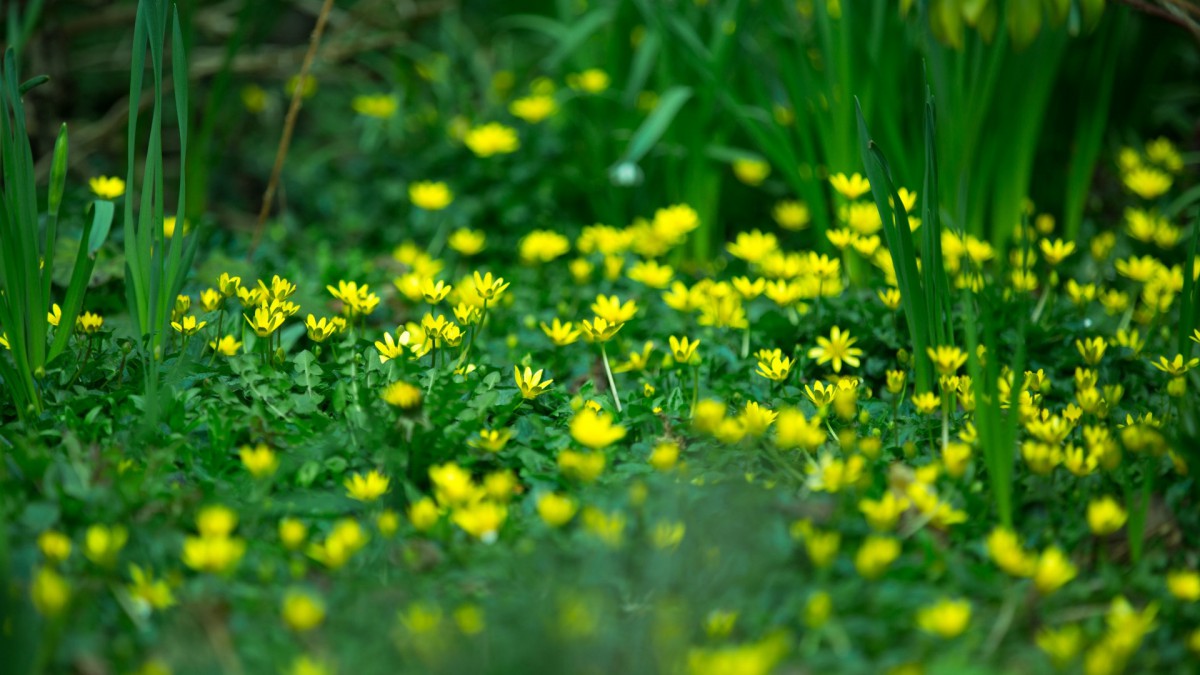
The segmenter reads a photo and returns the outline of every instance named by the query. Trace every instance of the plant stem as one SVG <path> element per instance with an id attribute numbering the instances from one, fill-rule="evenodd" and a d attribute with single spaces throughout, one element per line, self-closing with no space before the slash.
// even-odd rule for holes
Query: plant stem
<path id="1" fill-rule="evenodd" d="M 608 382 L 614 399 L 616 409 L 618 413 L 622 412 L 622 407 L 619 396 L 619 393 L 615 383 L 604 343 L 602 341 L 600 345 L 601 349 L 603 363 L 607 377 Z"/>

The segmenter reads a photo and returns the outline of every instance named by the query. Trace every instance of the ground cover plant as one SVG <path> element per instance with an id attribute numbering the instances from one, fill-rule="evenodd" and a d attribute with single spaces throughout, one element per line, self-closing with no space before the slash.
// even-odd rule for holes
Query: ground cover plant
<path id="1" fill-rule="evenodd" d="M 1193 672 L 1200 663 L 1200 584 L 1196 471 L 1200 438 L 1200 189 L 1195 5 L 1173 1 L 1131 8 L 1098 2 L 785 2 L 334 3 L 185 5 L 139 0 L 91 17 L 87 6 L 13 6 L 7 16 L 0 127 L 0 671 L 18 673 L 879 673 Z M 97 78 L 70 67 L 39 78 L 37 67 L 95 59 L 94 43 L 124 59 Z M 49 60 L 41 37 L 92 34 Z M 79 78 L 86 95 L 64 103 L 58 80 Z M 113 99 L 120 114 L 88 125 L 95 108 Z"/>

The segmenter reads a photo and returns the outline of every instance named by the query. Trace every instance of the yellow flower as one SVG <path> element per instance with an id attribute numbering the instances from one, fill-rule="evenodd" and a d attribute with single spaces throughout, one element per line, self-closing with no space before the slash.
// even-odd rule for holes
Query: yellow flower
<path id="1" fill-rule="evenodd" d="M 635 300 L 629 300 L 623 303 L 616 295 L 610 296 L 598 295 L 596 301 L 592 304 L 591 308 L 595 315 L 611 324 L 622 324 L 630 320 L 636 315 L 638 308 Z"/>
<path id="2" fill-rule="evenodd" d="M 910 507 L 909 499 L 902 497 L 897 497 L 895 493 L 888 491 L 879 500 L 862 499 L 858 505 L 860 510 L 864 515 L 870 527 L 879 532 L 888 532 L 894 529 L 901 514 Z"/>
<path id="3" fill-rule="evenodd" d="M 570 423 L 570 432 L 573 439 L 580 444 L 593 450 L 600 450 L 613 444 L 622 439 L 626 433 L 626 429 L 622 426 L 613 424 L 611 416 L 607 413 L 598 412 L 586 407 L 574 415 Z"/>
<path id="4" fill-rule="evenodd" d="M 1139 166 L 1125 172 L 1122 177 L 1125 185 L 1129 190 L 1144 199 L 1149 200 L 1157 198 L 1169 190 L 1173 181 L 1169 174 L 1150 167 Z"/>
<path id="5" fill-rule="evenodd" d="M 664 441 L 655 445 L 648 459 L 648 461 L 653 468 L 662 472 L 668 471 L 675 467 L 678 461 L 680 450 L 678 443 L 668 441 Z"/>
<path id="6" fill-rule="evenodd" d="M 168 583 L 163 579 L 155 580 L 150 570 L 144 570 L 136 565 L 130 565 L 130 571 L 132 582 L 127 588 L 128 593 L 134 601 L 141 604 L 144 608 L 162 610 L 174 605 L 175 599 Z"/>
<path id="7" fill-rule="evenodd" d="M 952 600 L 943 598 L 936 603 L 922 608 L 917 612 L 917 624 L 922 631 L 947 639 L 954 638 L 966 630 L 971 614 L 971 604 L 966 600 Z"/>
<path id="8" fill-rule="evenodd" d="M 313 341 L 319 343 L 323 342 L 333 335 L 338 332 L 337 325 L 330 319 L 324 317 L 318 320 L 311 312 L 306 318 L 305 325 L 308 337 Z"/>
<path id="9" fill-rule="evenodd" d="M 100 176 L 89 179 L 89 186 L 93 193 L 103 199 L 112 200 L 124 195 L 126 186 L 124 180 L 118 177 Z"/>
<path id="10" fill-rule="evenodd" d="M 602 70 L 597 68 L 592 68 L 579 73 L 575 73 L 567 75 L 567 84 L 573 89 L 592 94 L 602 93 L 609 88 L 609 75 Z"/>
<path id="11" fill-rule="evenodd" d="M 47 315 L 47 321 L 49 325 L 57 327 L 60 325 L 62 314 L 61 307 L 56 303 L 54 303 Z"/>
<path id="12" fill-rule="evenodd" d="M 352 101 L 352 107 L 355 112 L 364 116 L 379 119 L 388 119 L 394 115 L 398 107 L 398 102 L 395 96 L 388 94 L 376 94 L 372 95 L 359 95 L 354 97 Z"/>
<path id="13" fill-rule="evenodd" d="M 524 264 L 546 263 L 562 256 L 570 250 L 570 242 L 566 237 L 552 230 L 532 230 L 520 240 L 518 248 L 520 259 Z"/>
<path id="14" fill-rule="evenodd" d="M 403 354 L 404 344 L 403 346 L 404 334 L 401 335 L 401 343 L 397 343 L 390 333 L 384 333 L 383 340 L 373 343 L 379 354 L 380 364 L 385 363 L 390 360 L 399 357 Z"/>
<path id="15" fill-rule="evenodd" d="M 924 392 L 913 396 L 912 401 L 918 411 L 923 414 L 930 414 L 936 411 L 941 405 L 941 397 L 932 392 Z"/>
<path id="16" fill-rule="evenodd" d="M 1166 584 L 1169 591 L 1174 597 L 1187 602 L 1195 602 L 1200 600 L 1200 574 L 1193 570 L 1179 570 L 1169 572 L 1166 576 Z"/>
<path id="17" fill-rule="evenodd" d="M 485 300 L 491 300 L 498 299 L 503 292 L 509 287 L 510 283 L 505 283 L 503 279 L 498 277 L 493 278 L 493 274 L 489 272 L 482 276 L 476 270 L 474 273 L 474 282 L 475 288 L 480 297 Z"/>
<path id="18" fill-rule="evenodd" d="M 883 573 L 899 555 L 901 550 L 900 541 L 891 537 L 873 536 L 866 538 L 856 554 L 855 565 L 860 575 L 867 579 L 875 579 Z"/>
<path id="19" fill-rule="evenodd" d="M 209 347 L 218 353 L 224 356 L 235 356 L 243 343 L 236 340 L 233 335 L 227 335 L 217 340 L 209 341 Z"/>
<path id="20" fill-rule="evenodd" d="M 1161 355 L 1157 362 L 1151 362 L 1154 367 L 1159 370 L 1167 373 L 1173 377 L 1180 377 L 1192 368 L 1200 364 L 1200 358 L 1193 358 L 1186 360 L 1182 354 L 1177 354 L 1173 360 L 1168 361 L 1167 357 Z"/>
<path id="21" fill-rule="evenodd" d="M 1083 340 L 1076 340 L 1075 345 L 1086 363 L 1091 366 L 1098 365 L 1103 357 L 1107 347 L 1107 343 L 1103 337 L 1096 337 Z"/>
<path id="22" fill-rule="evenodd" d="M 536 506 L 538 514 L 547 525 L 553 528 L 558 528 L 569 522 L 574 516 L 578 508 L 577 503 L 568 496 L 551 493 L 544 493 L 537 499 Z"/>
<path id="23" fill-rule="evenodd" d="M 810 452 L 814 450 L 825 442 L 827 433 L 821 422 L 820 416 L 815 416 L 810 420 L 806 418 L 802 412 L 796 409 L 784 409 L 779 412 L 776 422 L 776 446 L 786 449 L 802 448 Z"/>
<path id="24" fill-rule="evenodd" d="M 450 236 L 448 240 L 448 246 L 453 250 L 465 256 L 472 256 L 477 254 L 484 250 L 486 242 L 486 236 L 483 231 L 473 230 L 465 228 L 458 228 Z"/>
<path id="25" fill-rule="evenodd" d="M 804 535 L 805 550 L 813 565 L 818 568 L 824 568 L 830 566 L 833 562 L 840 546 L 840 534 L 835 531 L 822 531 L 809 528 Z"/>
<path id="26" fill-rule="evenodd" d="M 586 507 L 582 514 L 584 525 L 587 531 L 610 547 L 615 548 L 619 547 L 623 541 L 623 535 L 626 523 L 625 516 L 619 512 L 606 513 L 595 507 Z"/>
<path id="27" fill-rule="evenodd" d="M 182 322 L 170 322 L 173 329 L 185 336 L 191 336 L 196 334 L 207 325 L 207 321 L 197 321 L 196 316 L 187 316 L 182 318 Z"/>
<path id="28" fill-rule="evenodd" d="M 569 322 L 563 324 L 558 318 L 554 318 L 551 326 L 542 321 L 540 326 L 543 331 L 556 346 L 565 346 L 574 343 L 580 335 L 580 331 L 573 328 L 573 323 Z"/>
<path id="29" fill-rule="evenodd" d="M 840 372 L 843 362 L 852 367 L 858 367 L 860 363 L 859 357 L 863 353 L 861 349 L 852 346 L 858 340 L 846 332 L 842 332 L 838 326 L 834 326 L 831 330 L 829 339 L 822 336 L 817 337 L 818 346 L 809 350 L 808 354 L 809 358 L 816 358 L 819 366 L 832 361 L 834 372 Z"/>
<path id="30" fill-rule="evenodd" d="M 1077 569 L 1067 556 L 1058 548 L 1054 546 L 1050 546 L 1042 552 L 1037 561 L 1033 577 L 1035 586 L 1040 593 L 1047 595 L 1054 592 L 1075 577 L 1077 573 Z"/>
<path id="31" fill-rule="evenodd" d="M 1036 644 L 1051 660 L 1056 667 L 1063 670 L 1078 653 L 1083 644 L 1083 634 L 1079 626 L 1075 624 L 1069 624 L 1057 629 L 1045 627 L 1039 630 L 1035 637 Z"/>
<path id="32" fill-rule="evenodd" d="M 814 629 L 819 628 L 825 624 L 832 612 L 832 598 L 827 592 L 819 591 L 812 594 L 806 602 L 804 610 L 804 620 L 807 627 Z"/>
<path id="33" fill-rule="evenodd" d="M 628 272 L 627 276 L 631 279 L 639 282 L 651 288 L 658 289 L 666 288 L 673 278 L 674 270 L 669 266 L 660 264 L 653 260 L 638 261 Z"/>
<path id="34" fill-rule="evenodd" d="M 421 291 L 426 301 L 432 305 L 439 303 L 453 290 L 454 287 L 440 280 L 435 283 L 432 279 L 425 279 L 421 286 Z"/>
<path id="35" fill-rule="evenodd" d="M 601 452 L 578 452 L 567 449 L 560 452 L 557 458 L 557 464 L 560 471 L 566 476 L 580 481 L 584 483 L 590 483 L 596 480 L 603 471 L 606 463 L 606 456 Z"/>
<path id="36" fill-rule="evenodd" d="M 543 95 L 532 95 L 532 96 L 515 99 L 509 104 L 509 113 L 531 124 L 537 124 L 557 112 L 557 104 L 553 96 Z"/>
<path id="37" fill-rule="evenodd" d="M 285 548 L 289 550 L 297 550 L 302 546 L 307 536 L 307 526 L 302 522 L 293 518 L 284 518 L 280 520 L 278 527 L 280 538 Z"/>
<path id="38" fill-rule="evenodd" d="M 104 321 L 103 317 L 97 314 L 90 312 L 85 312 L 76 318 L 76 322 L 75 327 L 77 332 L 82 332 L 86 334 L 93 334 L 97 332 L 102 328 Z"/>
<path id="39" fill-rule="evenodd" d="M 386 404 L 405 410 L 421 405 L 421 389 L 402 380 L 393 382 L 384 388 L 382 397 Z"/>
<path id="40" fill-rule="evenodd" d="M 957 347 L 941 345 L 936 348 L 931 347 L 927 347 L 927 352 L 929 357 L 940 374 L 947 375 L 953 375 L 961 366 L 965 364 L 968 358 L 967 354 Z"/>
<path id="41" fill-rule="evenodd" d="M 1052 242 L 1046 239 L 1042 239 L 1039 243 L 1040 250 L 1049 265 L 1053 267 L 1059 264 L 1074 252 L 1076 246 L 1074 242 L 1068 242 L 1058 239 Z"/>
<path id="42" fill-rule="evenodd" d="M 376 500 L 388 491 L 390 486 L 390 479 L 375 469 L 366 474 L 356 473 L 345 480 L 344 485 L 347 490 L 347 496 L 352 499 L 363 502 L 371 502 Z"/>
<path id="43" fill-rule="evenodd" d="M 830 183 L 833 188 L 848 199 L 853 200 L 857 199 L 868 191 L 870 187 L 869 181 L 856 172 L 849 178 L 843 173 L 836 174 L 830 177 Z"/>
<path id="44" fill-rule="evenodd" d="M 427 211 L 439 211 L 444 209 L 453 202 L 454 196 L 447 184 L 443 182 L 425 181 L 410 183 L 409 190 L 409 199 L 417 207 Z"/>
<path id="45" fill-rule="evenodd" d="M 497 539 L 499 530 L 507 518 L 507 506 L 489 501 L 479 501 L 457 508 L 452 514 L 451 518 L 453 522 L 470 535 L 486 543 L 492 543 Z"/>
<path id="46" fill-rule="evenodd" d="M 552 379 L 542 380 L 543 370 L 533 372 L 530 367 L 525 367 L 523 374 L 518 366 L 514 366 L 514 376 L 515 382 L 521 393 L 524 399 L 534 399 L 545 392 L 549 387 L 553 381 Z"/>
<path id="47" fill-rule="evenodd" d="M 182 558 L 185 565 L 190 568 L 199 571 L 213 573 L 223 573 L 229 571 L 239 562 L 245 551 L 245 543 L 243 539 L 224 536 L 202 536 L 198 537 L 185 537 Z"/>
<path id="48" fill-rule="evenodd" d="M 38 538 L 38 546 L 44 557 L 49 561 L 53 563 L 60 563 L 66 560 L 69 556 L 72 548 L 72 544 L 70 538 L 60 532 L 52 530 L 48 530 L 41 533 Z"/>
<path id="49" fill-rule="evenodd" d="M 332 675 L 333 671 L 323 663 L 314 659 L 307 655 L 301 655 L 296 657 L 286 675 Z"/>
<path id="50" fill-rule="evenodd" d="M 740 158 L 734 161 L 732 166 L 735 176 L 743 183 L 750 186 L 760 186 L 770 173 L 770 166 L 767 162 L 755 159 Z"/>
<path id="51" fill-rule="evenodd" d="M 280 464 L 276 453 L 264 443 L 258 443 L 255 447 L 243 446 L 240 451 L 240 457 L 243 464 L 254 478 L 264 478 L 273 475 Z"/>
<path id="52" fill-rule="evenodd" d="M 658 521 L 652 531 L 651 541 L 655 548 L 662 550 L 678 548 L 684 536 L 686 529 L 684 522 Z"/>
<path id="53" fill-rule="evenodd" d="M 487 124 L 471 128 L 462 139 L 468 148 L 478 157 L 487 158 L 499 154 L 511 154 L 521 146 L 515 130 L 499 123 L 492 122 Z"/>
<path id="54" fill-rule="evenodd" d="M 760 264 L 769 256 L 778 250 L 778 239 L 773 233 L 764 233 L 756 229 L 749 232 L 739 232 L 734 242 L 727 244 L 726 248 L 731 255 L 752 264 Z"/>
<path id="55" fill-rule="evenodd" d="M 316 93 L 317 87 L 317 79 L 311 74 L 305 75 L 302 79 L 298 73 L 290 77 L 285 83 L 285 92 L 290 97 L 294 95 L 299 89 L 300 96 L 305 99 L 310 98 Z"/>
<path id="56" fill-rule="evenodd" d="M 478 438 L 468 441 L 468 446 L 479 449 L 491 452 L 500 452 L 505 446 L 512 436 L 512 431 L 508 429 L 503 429 L 499 430 L 480 430 Z"/>
<path id="57" fill-rule="evenodd" d="M 437 506 L 431 498 L 424 497 L 411 505 L 408 510 L 408 517 L 411 524 L 419 531 L 423 532 L 429 529 L 438 521 L 440 514 Z"/>
<path id="58" fill-rule="evenodd" d="M 225 297 L 221 294 L 219 290 L 212 288 L 208 288 L 200 293 L 200 298 L 201 308 L 206 312 L 210 312 L 215 311 L 221 307 Z"/>
<path id="59" fill-rule="evenodd" d="M 163 223 L 163 234 L 165 238 L 169 239 L 173 237 L 176 229 L 177 217 L 175 216 L 165 216 Z M 190 221 L 184 218 L 183 231 L 185 235 L 190 231 L 191 227 Z"/>
<path id="60" fill-rule="evenodd" d="M 30 590 L 30 594 L 33 605 L 40 615 L 50 617 L 57 616 L 65 609 L 70 600 L 71 590 L 69 583 L 60 575 L 52 569 L 47 567 L 39 567 L 33 575 L 33 579 Z"/>
<path id="61" fill-rule="evenodd" d="M 289 628 L 297 632 L 306 632 L 315 628 L 323 622 L 325 615 L 325 605 L 319 599 L 304 591 L 293 589 L 287 591 L 283 599 L 281 612 L 285 623 Z"/>
<path id="62" fill-rule="evenodd" d="M 348 317 L 364 316 L 370 314 L 380 302 L 379 296 L 371 292 L 366 284 L 360 285 L 356 282 L 339 280 L 337 287 L 327 284 L 327 289 L 333 297 L 343 302 L 342 312 Z M 294 290 L 294 286 L 290 287 Z"/>
<path id="63" fill-rule="evenodd" d="M 285 318 L 283 314 L 279 312 L 272 312 L 268 307 L 260 306 L 255 309 L 253 319 L 248 315 L 243 315 L 249 325 L 260 338 L 265 338 L 269 336 L 283 324 Z"/>
<path id="64" fill-rule="evenodd" d="M 757 364 L 757 374 L 772 381 L 779 382 L 786 380 L 790 374 L 790 370 L 793 364 L 792 360 L 788 357 L 782 356 L 779 350 L 774 350 L 774 352 L 765 358 L 760 354 Z"/>
<path id="65" fill-rule="evenodd" d="M 84 543 L 84 551 L 87 558 L 95 564 L 103 566 L 110 566 L 115 563 L 120 552 L 125 545 L 128 537 L 128 530 L 123 526 L 119 525 L 107 526 L 100 524 L 96 524 L 89 527 L 86 533 Z"/>
<path id="66" fill-rule="evenodd" d="M 589 340 L 596 342 L 606 342 L 612 338 L 624 325 L 624 323 L 610 323 L 606 319 L 599 317 L 594 317 L 593 321 L 584 320 L 581 322 L 583 329 Z"/>
<path id="67" fill-rule="evenodd" d="M 1105 496 L 1089 502 L 1087 508 L 1087 521 L 1092 532 L 1099 536 L 1104 536 L 1115 532 L 1123 527 L 1128 517 L 1127 513 L 1116 500 L 1109 496 Z"/>
<path id="68" fill-rule="evenodd" d="M 786 200 L 777 203 L 774 208 L 772 214 L 777 224 L 787 230 L 797 231 L 805 229 L 812 220 L 808 206 L 802 202 L 794 200 Z"/>
<path id="69" fill-rule="evenodd" d="M 691 361 L 701 340 L 690 341 L 686 336 L 681 339 L 674 336 L 669 336 L 669 342 L 673 356 L 677 363 L 685 364 Z"/>

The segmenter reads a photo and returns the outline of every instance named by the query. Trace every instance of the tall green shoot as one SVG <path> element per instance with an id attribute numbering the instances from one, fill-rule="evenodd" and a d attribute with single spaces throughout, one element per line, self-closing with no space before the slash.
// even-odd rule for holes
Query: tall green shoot
<path id="1" fill-rule="evenodd" d="M 186 212 L 188 128 L 187 64 L 180 24 L 171 4 L 162 0 L 139 0 L 135 24 L 131 70 L 127 157 L 128 164 L 127 193 L 124 211 L 124 227 L 127 273 L 126 292 L 135 330 L 142 340 L 148 387 L 154 390 L 175 298 L 183 284 L 195 252 L 197 238 L 188 237 L 183 219 Z M 164 186 L 163 119 L 167 103 L 163 87 L 165 54 L 169 45 L 171 51 L 172 79 L 181 158 L 178 194 L 174 209 L 168 213 Z M 142 96 L 147 50 L 150 56 L 154 98 L 140 188 L 137 180 L 135 160 L 138 143 L 139 101 Z M 180 217 L 172 238 L 164 236 L 164 218 L 177 213 Z M 168 27 L 171 32 L 171 42 L 167 41 Z"/>

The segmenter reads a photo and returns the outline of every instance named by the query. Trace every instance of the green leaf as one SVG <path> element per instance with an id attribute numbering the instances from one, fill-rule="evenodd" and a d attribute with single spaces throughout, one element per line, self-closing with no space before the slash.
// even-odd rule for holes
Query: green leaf
<path id="1" fill-rule="evenodd" d="M 687 86 L 674 86 L 666 91 L 659 99 L 658 104 L 634 133 L 625 152 L 610 171 L 614 171 L 623 164 L 637 164 L 662 137 L 682 107 L 691 97 L 694 92 Z"/>

